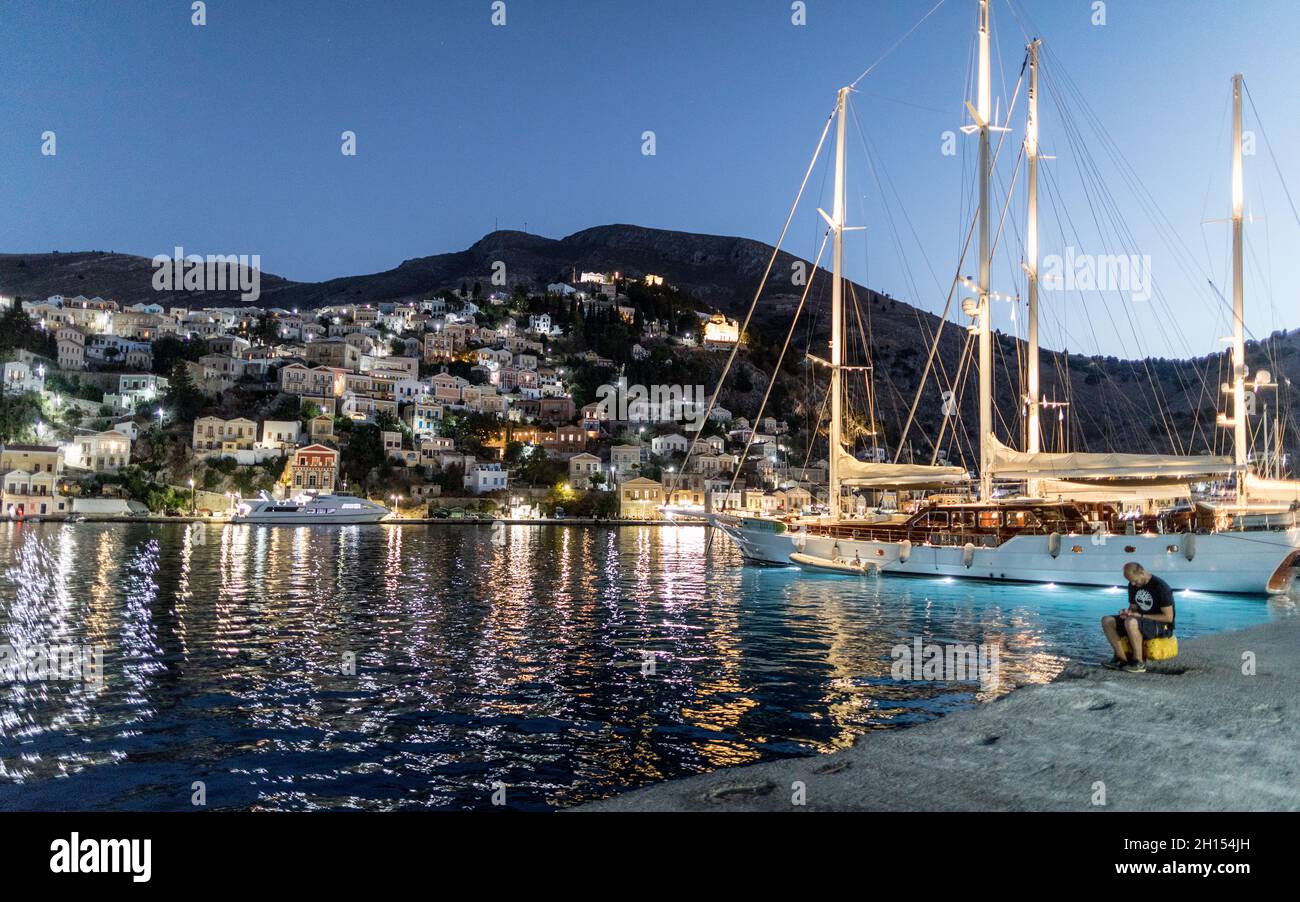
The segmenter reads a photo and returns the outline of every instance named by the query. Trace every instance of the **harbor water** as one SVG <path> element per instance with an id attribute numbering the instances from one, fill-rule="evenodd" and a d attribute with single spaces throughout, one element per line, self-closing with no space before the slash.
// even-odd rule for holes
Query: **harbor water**
<path id="1" fill-rule="evenodd" d="M 0 809 L 236 810 L 560 808 L 646 784 L 723 767 L 844 748 L 868 731 L 904 728 L 1054 677 L 1072 659 L 1093 662 L 1109 655 L 1097 622 L 1127 602 L 1120 591 L 811 573 L 744 566 L 730 541 L 701 527 L 567 527 L 550 525 L 275 527 L 188 524 L 4 523 L 0 525 L 0 642 L 13 662 L 25 649 L 69 645 L 101 653 L 100 681 L 0 675 Z M 998 680 L 895 680 L 895 649 L 917 642 L 997 647 Z M 1290 616 L 1293 600 L 1186 594 L 1178 595 L 1178 633 L 1183 639 Z"/>

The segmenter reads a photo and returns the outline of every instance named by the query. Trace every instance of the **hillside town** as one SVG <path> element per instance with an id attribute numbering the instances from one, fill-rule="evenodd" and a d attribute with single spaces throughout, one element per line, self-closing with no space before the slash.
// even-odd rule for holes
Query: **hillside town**
<path id="1" fill-rule="evenodd" d="M 154 303 L 124 305 L 99 297 L 0 298 L 3 393 L 0 397 L 0 512 L 8 519 L 150 516 L 226 517 L 245 498 L 350 493 L 374 499 L 403 518 L 558 517 L 647 520 L 732 508 L 770 514 L 806 512 L 825 501 L 826 463 L 800 457 L 789 424 L 769 415 L 754 423 L 711 401 L 713 363 L 747 342 L 736 321 L 700 305 L 659 276 L 577 272 L 534 293 L 524 286 L 486 292 L 478 281 L 420 299 L 293 310 L 249 306 L 192 308 Z"/>

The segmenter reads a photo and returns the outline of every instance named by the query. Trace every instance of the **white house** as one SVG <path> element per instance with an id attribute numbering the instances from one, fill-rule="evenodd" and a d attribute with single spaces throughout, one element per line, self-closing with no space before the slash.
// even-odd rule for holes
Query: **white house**
<path id="1" fill-rule="evenodd" d="M 467 469 L 464 476 L 464 486 L 475 494 L 479 494 L 508 488 L 508 476 L 499 463 L 478 463 Z"/>
<path id="2" fill-rule="evenodd" d="M 301 423 L 296 420 L 282 421 L 266 420 L 261 423 L 261 437 L 257 445 L 263 448 L 280 449 L 287 450 L 296 447 L 301 437 Z"/>
<path id="3" fill-rule="evenodd" d="M 110 430 L 76 436 L 70 444 L 64 447 L 64 457 L 66 466 L 90 470 L 96 473 L 114 473 L 128 466 L 131 460 L 131 439 L 117 430 Z"/>
<path id="4" fill-rule="evenodd" d="M 33 367 L 27 363 L 19 361 L 11 361 L 4 365 L 3 377 L 5 394 L 17 394 L 27 392 L 33 392 L 38 393 L 44 391 L 45 379 L 44 365 L 38 364 Z"/>
<path id="5" fill-rule="evenodd" d="M 675 434 L 654 437 L 651 441 L 652 454 L 661 455 L 679 453 L 686 453 L 689 447 L 689 442 L 683 435 Z"/>

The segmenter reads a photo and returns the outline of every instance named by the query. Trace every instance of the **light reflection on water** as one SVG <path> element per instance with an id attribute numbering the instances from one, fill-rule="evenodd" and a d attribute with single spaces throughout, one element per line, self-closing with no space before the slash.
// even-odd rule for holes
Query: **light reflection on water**
<path id="1" fill-rule="evenodd" d="M 564 806 L 646 783 L 714 768 L 844 747 L 866 731 L 918 723 L 993 696 L 974 683 L 898 683 L 891 678 L 891 648 L 919 636 L 934 642 L 1001 643 L 1001 691 L 1055 677 L 1070 657 L 1096 659 L 1105 651 L 1097 620 L 1122 606 L 1122 596 L 1102 591 L 903 579 L 852 578 L 740 566 L 734 547 L 720 537 L 707 551 L 703 528 L 571 528 L 510 526 L 496 544 L 488 526 L 297 528 L 123 524 L 2 524 L 0 528 L 0 645 L 102 645 L 107 686 L 99 692 L 75 682 L 0 682 L 0 808 L 189 809 L 193 781 L 205 782 L 209 808 L 488 807 L 493 782 L 506 783 L 508 804 L 521 808 Z M 1257 624 L 1292 611 L 1290 601 L 1180 594 L 1178 622 L 1181 637 Z M 356 675 L 341 672 L 347 654 L 356 655 Z"/>

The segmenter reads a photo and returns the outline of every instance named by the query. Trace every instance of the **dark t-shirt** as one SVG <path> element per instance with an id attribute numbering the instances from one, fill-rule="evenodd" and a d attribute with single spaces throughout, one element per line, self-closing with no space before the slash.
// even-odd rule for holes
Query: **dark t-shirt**
<path id="1" fill-rule="evenodd" d="M 1147 584 L 1141 587 L 1136 587 L 1130 583 L 1128 590 L 1130 606 L 1145 614 L 1155 613 L 1160 609 L 1167 608 L 1171 609 L 1171 619 L 1169 625 L 1171 632 L 1174 624 L 1173 617 L 1175 605 L 1174 597 L 1171 587 L 1159 577 L 1152 575 Z"/>

